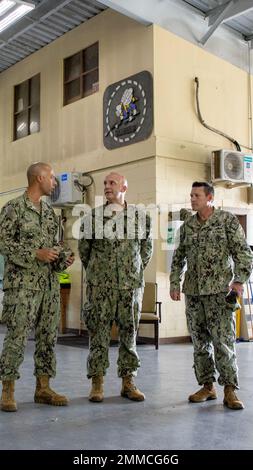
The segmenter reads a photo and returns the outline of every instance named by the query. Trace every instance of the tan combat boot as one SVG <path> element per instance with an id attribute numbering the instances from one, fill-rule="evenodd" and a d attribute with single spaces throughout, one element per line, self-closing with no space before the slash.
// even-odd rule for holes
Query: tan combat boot
<path id="1" fill-rule="evenodd" d="M 17 411 L 17 405 L 14 396 L 15 383 L 14 380 L 3 380 L 2 383 L 2 387 L 1 406 L 1 410 L 4 411 L 10 412 Z"/>
<path id="2" fill-rule="evenodd" d="M 212 400 L 217 398 L 217 394 L 214 386 L 213 383 L 205 383 L 203 387 L 195 393 L 189 396 L 188 399 L 191 402 L 197 403 L 199 402 L 203 402 L 208 400 Z"/>
<path id="3" fill-rule="evenodd" d="M 92 379 L 92 387 L 89 396 L 89 400 L 93 402 L 102 402 L 104 398 L 103 385 L 103 376 L 101 375 L 97 375 L 99 376 L 93 376 Z"/>
<path id="4" fill-rule="evenodd" d="M 236 387 L 235 387 L 232 385 L 225 385 L 224 390 L 224 399 L 223 401 L 224 405 L 231 409 L 236 410 L 243 409 L 244 407 L 243 403 L 238 398 L 234 391 Z"/>
<path id="5" fill-rule="evenodd" d="M 121 396 L 129 399 L 135 401 L 141 401 L 145 400 L 145 395 L 135 386 L 133 378 L 131 375 L 127 375 L 129 376 L 122 377 L 122 383 Z"/>
<path id="6" fill-rule="evenodd" d="M 68 399 L 64 395 L 60 395 L 51 389 L 49 385 L 49 381 L 50 377 L 46 375 L 41 375 L 36 378 L 36 388 L 34 398 L 35 403 L 46 404 L 56 406 L 66 406 L 68 403 Z"/>

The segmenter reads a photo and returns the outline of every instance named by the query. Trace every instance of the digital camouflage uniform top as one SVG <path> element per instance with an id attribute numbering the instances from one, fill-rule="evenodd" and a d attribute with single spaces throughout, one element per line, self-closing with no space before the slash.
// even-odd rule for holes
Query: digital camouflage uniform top
<path id="1" fill-rule="evenodd" d="M 112 212 L 113 205 L 106 204 L 93 210 L 90 216 L 85 217 L 81 230 L 81 238 L 79 242 L 79 249 L 80 257 L 86 270 L 87 286 L 87 300 L 84 306 L 83 315 L 90 336 L 89 353 L 87 360 L 87 374 L 88 378 L 95 376 L 105 375 L 110 362 L 108 355 L 112 324 L 114 320 L 119 329 L 120 344 L 118 362 L 118 377 L 136 376 L 140 361 L 136 349 L 136 339 L 138 328 L 142 301 L 144 282 L 144 276 L 143 272 L 152 255 L 152 242 L 150 226 L 150 217 L 136 207 L 125 203 L 125 208 L 119 212 Z"/>
<path id="2" fill-rule="evenodd" d="M 36 257 L 36 251 L 41 248 L 45 247 L 50 248 L 57 245 L 56 240 L 58 225 L 57 219 L 53 210 L 46 202 L 42 201 L 40 214 L 36 210 L 25 192 L 23 195 L 8 202 L 3 208 L 0 215 L 0 252 L 5 258 L 4 284 L 3 285 L 4 290 L 11 289 L 30 289 L 39 291 L 47 286 L 49 281 L 58 289 L 59 283 L 56 273 L 66 268 L 66 263 L 60 259 L 53 263 L 47 263 L 39 261 Z"/>
<path id="3" fill-rule="evenodd" d="M 105 205 L 95 209 L 92 212 L 91 232 L 92 238 L 88 239 L 86 236 L 89 226 L 89 217 L 85 217 L 85 233 L 83 224 L 81 228 L 81 237 L 84 233 L 84 237 L 79 241 L 79 251 L 82 262 L 86 271 L 87 282 L 91 285 L 96 286 L 103 286 L 104 289 L 134 289 L 144 286 L 144 270 L 148 263 L 152 255 L 151 221 L 149 216 L 142 211 L 136 211 L 136 206 L 131 205 L 126 205 L 124 210 L 114 218 L 109 210 L 107 215 L 106 211 L 109 206 Z M 111 235 L 111 227 L 113 234 L 116 227 L 115 221 L 121 217 L 125 217 L 122 226 L 123 234 L 119 228 L 120 240 L 118 235 Z M 106 226 L 107 222 L 110 230 L 106 234 Z M 140 236 L 138 237 L 138 226 Z"/>
<path id="4" fill-rule="evenodd" d="M 180 290 L 180 282 L 182 278 L 186 261 L 187 263 L 187 269 L 182 291 L 187 295 L 194 296 L 216 294 L 222 292 L 227 292 L 230 281 L 243 283 L 247 281 L 251 273 L 253 256 L 251 250 L 246 241 L 243 230 L 236 216 L 226 211 L 215 209 L 213 213 L 203 225 L 198 221 L 197 214 L 187 218 L 180 229 L 180 243 L 173 256 L 170 279 L 170 290 Z"/>

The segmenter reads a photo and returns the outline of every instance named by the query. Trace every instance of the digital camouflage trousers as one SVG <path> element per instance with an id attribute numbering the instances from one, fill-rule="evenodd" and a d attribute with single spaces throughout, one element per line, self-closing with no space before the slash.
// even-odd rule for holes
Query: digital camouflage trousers
<path id="1" fill-rule="evenodd" d="M 136 349 L 136 338 L 138 330 L 143 294 L 143 288 L 139 288 L 130 290 L 104 289 L 100 287 L 87 285 L 87 301 L 84 306 L 83 313 L 84 318 L 89 334 L 89 353 L 87 361 L 87 374 L 88 378 L 98 375 L 106 375 L 106 370 L 109 366 L 109 357 L 108 357 L 111 334 L 111 328 L 114 320 L 119 330 L 119 352 L 117 364 L 118 366 L 118 376 L 121 377 L 128 375 L 137 375 L 137 370 L 140 365 L 140 361 Z"/>
<path id="2" fill-rule="evenodd" d="M 33 327 L 35 330 L 35 348 L 34 359 L 35 363 L 34 376 L 44 375 L 55 377 L 56 361 L 54 349 L 57 338 L 58 325 L 59 321 L 60 304 L 59 289 L 49 289 L 42 291 L 25 290 L 27 289 L 17 290 L 8 289 L 4 296 L 2 322 L 6 323 L 7 327 L 7 332 L 4 341 L 3 348 L 0 360 L 0 376 L 1 380 L 17 380 L 20 376 L 18 370 L 24 358 L 24 352 L 29 333 Z"/>
<path id="3" fill-rule="evenodd" d="M 219 293 L 219 294 L 196 296 L 190 296 L 186 295 L 186 315 L 188 328 L 191 336 L 194 350 L 194 368 L 197 381 L 201 385 L 215 381 L 216 368 L 219 374 L 218 383 L 223 386 L 230 384 L 238 388 L 238 367 L 237 367 L 235 346 L 236 336 L 234 310 L 234 306 L 226 303 L 225 299 L 226 293 Z"/>

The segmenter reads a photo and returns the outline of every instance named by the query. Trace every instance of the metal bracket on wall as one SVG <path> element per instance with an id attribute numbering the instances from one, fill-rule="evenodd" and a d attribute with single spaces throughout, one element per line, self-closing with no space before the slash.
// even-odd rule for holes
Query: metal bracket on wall
<path id="1" fill-rule="evenodd" d="M 245 14 L 249 11 L 253 9 L 252 0 L 230 0 L 230 1 L 211 10 L 207 13 L 206 18 L 208 18 L 208 22 L 209 28 L 205 35 L 200 39 L 199 43 L 204 45 L 211 36 L 215 31 L 221 24 L 241 15 Z M 249 37 L 245 37 L 246 41 L 252 38 Z"/>
<path id="2" fill-rule="evenodd" d="M 230 2 L 229 3 L 218 8 L 218 15 L 216 14 L 215 16 L 214 11 L 215 10 L 211 10 L 207 16 L 209 19 L 209 27 L 211 23 L 211 26 L 207 32 L 202 38 L 199 42 L 203 45 L 204 45 L 214 32 L 224 21 L 227 17 L 227 15 L 233 5 L 234 1 L 235 0 L 230 0 Z"/>

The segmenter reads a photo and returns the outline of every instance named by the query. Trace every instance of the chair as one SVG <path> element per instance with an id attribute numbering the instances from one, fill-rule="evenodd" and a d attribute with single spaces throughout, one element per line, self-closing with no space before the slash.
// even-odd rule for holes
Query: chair
<path id="1" fill-rule="evenodd" d="M 145 285 L 143 298 L 142 309 L 141 313 L 140 324 L 154 324 L 154 339 L 153 343 L 154 343 L 157 350 L 159 346 L 159 323 L 161 323 L 161 304 L 163 303 L 157 301 L 157 284 L 148 282 Z"/>

